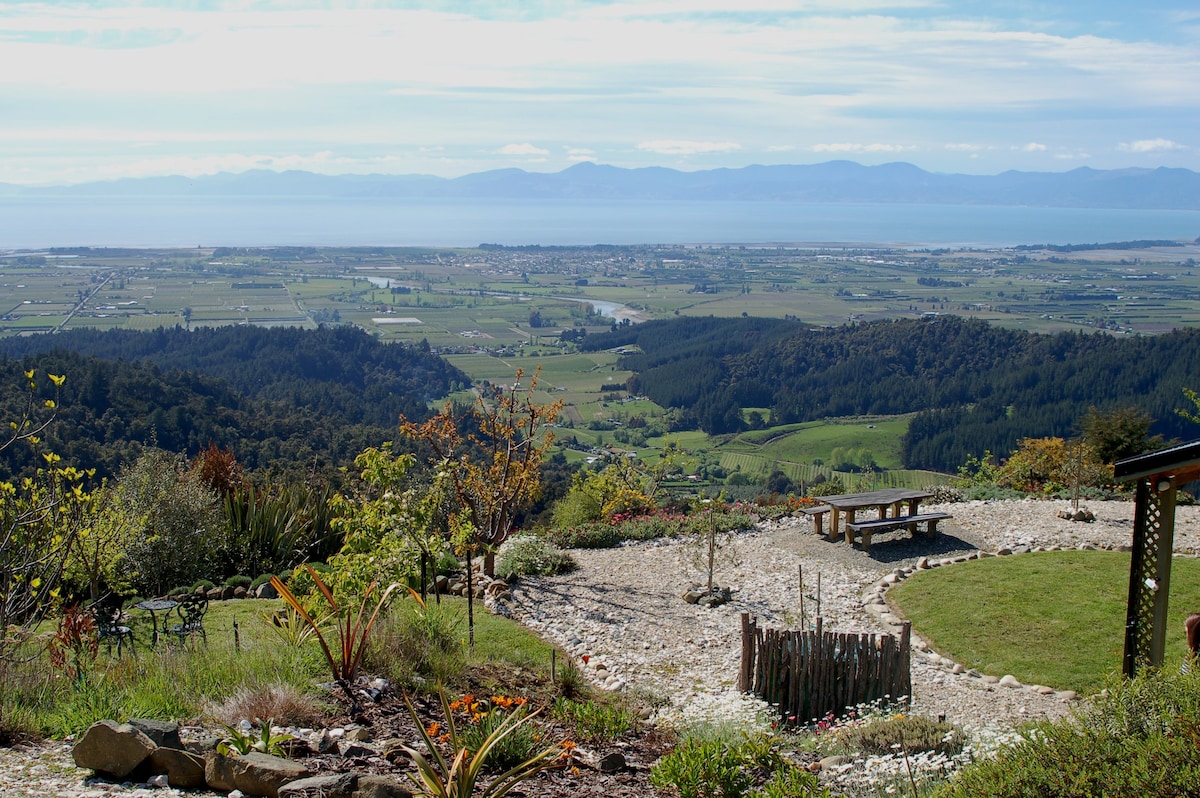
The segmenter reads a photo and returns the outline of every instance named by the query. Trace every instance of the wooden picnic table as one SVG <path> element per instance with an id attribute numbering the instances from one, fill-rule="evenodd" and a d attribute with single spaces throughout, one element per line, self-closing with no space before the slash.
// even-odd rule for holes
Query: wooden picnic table
<path id="1" fill-rule="evenodd" d="M 837 540 L 839 529 L 839 517 L 844 514 L 846 524 L 853 523 L 857 511 L 869 508 L 876 508 L 880 520 L 887 518 L 890 508 L 893 517 L 899 516 L 902 505 L 907 505 L 908 515 L 917 515 L 920 502 L 934 495 L 929 491 L 917 489 L 893 488 L 860 493 L 823 496 L 816 499 L 822 504 L 804 511 L 814 518 L 814 529 L 817 534 L 822 534 L 822 517 L 825 512 L 829 512 L 831 516 L 829 535 L 832 540 Z M 848 542 L 852 542 L 852 530 L 847 529 Z"/>

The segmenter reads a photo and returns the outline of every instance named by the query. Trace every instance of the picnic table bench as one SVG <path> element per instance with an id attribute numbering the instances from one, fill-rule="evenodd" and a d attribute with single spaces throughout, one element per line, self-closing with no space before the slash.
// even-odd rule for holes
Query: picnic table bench
<path id="1" fill-rule="evenodd" d="M 925 523 L 927 537 L 932 538 L 936 536 L 936 525 L 938 521 L 952 517 L 949 513 L 937 513 L 911 514 L 860 522 L 852 521 L 846 523 L 846 539 L 848 543 L 852 543 L 855 532 L 859 533 L 864 551 L 869 551 L 872 533 L 876 531 L 884 531 L 903 527 L 907 527 L 912 535 L 916 536 L 918 524 Z"/>
<path id="2" fill-rule="evenodd" d="M 813 519 L 815 534 L 824 535 L 823 520 L 825 514 L 831 513 L 829 536 L 832 541 L 839 538 L 839 520 L 844 514 L 846 543 L 852 543 L 856 530 L 862 536 L 864 550 L 869 550 L 871 533 L 877 529 L 885 529 L 906 526 L 915 531 L 916 524 L 923 523 L 935 525 L 927 528 L 930 535 L 935 534 L 936 521 L 949 516 L 945 514 L 919 514 L 919 503 L 932 495 L 929 491 L 903 488 L 891 488 L 852 494 L 843 494 L 818 497 L 820 504 L 813 507 L 802 508 L 801 512 Z M 877 509 L 877 520 L 857 522 L 855 516 L 857 511 L 870 508 Z M 907 515 L 901 515 L 902 507 L 907 509 Z"/>

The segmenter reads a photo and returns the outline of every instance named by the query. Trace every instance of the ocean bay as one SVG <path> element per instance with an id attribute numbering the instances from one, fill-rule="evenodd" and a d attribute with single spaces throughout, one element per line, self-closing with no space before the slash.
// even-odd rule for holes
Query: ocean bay
<path id="1" fill-rule="evenodd" d="M 0 196 L 0 249 L 85 246 L 110 247 L 277 246 L 285 245 L 470 247 L 481 244 L 528 245 L 651 244 L 841 245 L 861 244 L 885 247 L 1001 247 L 1022 244 L 1061 244 L 1164 239 L 1193 239 L 1200 235 L 1200 211 L 1010 206 L 700 201 L 423 200 L 383 198 L 269 197 L 112 197 Z"/>

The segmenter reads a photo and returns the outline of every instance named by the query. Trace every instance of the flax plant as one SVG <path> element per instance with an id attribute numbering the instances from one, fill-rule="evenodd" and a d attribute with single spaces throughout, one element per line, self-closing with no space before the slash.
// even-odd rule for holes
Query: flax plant
<path id="1" fill-rule="evenodd" d="M 343 690 L 349 699 L 353 711 L 357 712 L 359 707 L 353 689 L 353 681 L 357 675 L 359 665 L 366 650 L 369 637 L 382 609 L 394 591 L 400 587 L 399 583 L 390 584 L 379 597 L 367 618 L 368 604 L 377 587 L 377 582 L 372 582 L 363 593 L 357 611 L 352 607 L 342 608 L 331 591 L 312 567 L 306 564 L 309 574 L 331 610 L 338 637 L 336 654 L 329 644 L 321 628 L 321 623 L 310 614 L 303 604 L 277 576 L 272 576 L 271 583 L 291 608 L 311 627 L 332 672 L 334 680 Z"/>

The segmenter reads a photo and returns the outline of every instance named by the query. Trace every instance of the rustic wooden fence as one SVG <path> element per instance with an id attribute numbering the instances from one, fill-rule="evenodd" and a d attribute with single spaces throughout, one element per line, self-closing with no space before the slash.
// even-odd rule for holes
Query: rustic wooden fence
<path id="1" fill-rule="evenodd" d="M 911 693 L 910 647 L 911 623 L 905 622 L 900 636 L 827 632 L 823 630 L 823 618 L 817 617 L 815 630 L 799 631 L 760 629 L 748 613 L 742 613 L 742 658 L 738 681 L 739 691 L 753 693 L 779 709 L 780 716 L 785 722 L 802 724 L 823 718 L 831 712 L 837 717 L 855 706 L 887 698 L 891 701 L 908 700 Z"/>

